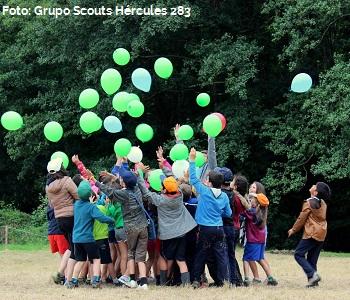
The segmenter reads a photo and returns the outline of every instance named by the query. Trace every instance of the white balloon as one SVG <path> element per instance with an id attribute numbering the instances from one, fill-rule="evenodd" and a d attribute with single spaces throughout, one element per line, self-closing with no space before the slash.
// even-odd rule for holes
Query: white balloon
<path id="1" fill-rule="evenodd" d="M 176 178 L 180 178 L 184 176 L 185 171 L 188 170 L 189 166 L 189 162 L 186 160 L 178 160 L 174 162 L 172 166 L 172 171 L 174 175 Z"/>
<path id="2" fill-rule="evenodd" d="M 143 154 L 140 148 L 135 146 L 133 146 L 130 151 L 128 155 L 127 156 L 128 160 L 129 160 L 134 163 L 138 163 L 142 161 L 143 155 Z"/>

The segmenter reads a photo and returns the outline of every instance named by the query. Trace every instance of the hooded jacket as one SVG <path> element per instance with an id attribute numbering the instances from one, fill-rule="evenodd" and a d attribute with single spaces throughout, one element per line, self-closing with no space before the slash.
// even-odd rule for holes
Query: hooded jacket
<path id="1" fill-rule="evenodd" d="M 298 218 L 292 228 L 293 232 L 299 232 L 304 226 L 304 230 L 302 239 L 308 239 L 312 238 L 318 241 L 324 241 L 327 233 L 327 223 L 326 218 L 327 206 L 324 200 L 317 200 L 319 205 L 314 205 L 317 198 L 310 198 L 305 200 L 303 204 L 302 210 Z"/>
<path id="2" fill-rule="evenodd" d="M 56 218 L 63 217 L 69 217 L 73 216 L 73 201 L 79 199 L 77 192 L 77 187 L 71 178 L 67 176 L 63 177 L 63 178 L 55 180 L 46 186 L 46 193 L 51 207 L 53 207 Z"/>

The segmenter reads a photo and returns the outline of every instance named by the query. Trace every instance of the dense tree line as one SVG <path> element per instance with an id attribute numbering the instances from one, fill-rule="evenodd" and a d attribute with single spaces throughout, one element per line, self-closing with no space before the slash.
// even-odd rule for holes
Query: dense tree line
<path id="1" fill-rule="evenodd" d="M 255 1 L 251 0 L 217 1 L 184 1 L 180 4 L 191 7 L 191 17 L 72 16 L 59 18 L 31 16 L 21 17 L 0 16 L 0 112 L 15 110 L 25 117 L 25 127 L 13 133 L 0 129 L 0 201 L 30 212 L 38 206 L 45 180 L 46 163 L 53 152 L 59 150 L 64 151 L 69 155 L 79 153 L 84 162 L 94 170 L 110 167 L 114 163 L 113 144 L 117 138 L 126 136 L 135 144 L 140 144 L 134 134 L 135 126 L 141 122 L 149 123 L 155 130 L 155 139 L 141 146 L 150 164 L 155 166 L 154 153 L 158 145 L 174 143 L 171 128 L 177 123 L 192 125 L 196 130 L 195 139 L 187 144 L 201 148 L 206 148 L 206 137 L 201 131 L 201 122 L 208 113 L 219 110 L 228 120 L 227 129 L 216 139 L 219 163 L 247 176 L 250 181 L 259 180 L 265 184 L 272 202 L 270 209 L 269 242 L 271 247 L 283 248 L 290 247 L 295 241 L 286 239 L 286 232 L 298 213 L 311 184 L 319 180 L 327 181 L 333 189 L 333 196 L 329 206 L 329 232 L 326 248 L 333 250 L 350 250 L 345 242 L 350 236 L 349 201 L 350 147 L 350 42 L 347 29 L 350 25 L 350 2 L 345 0 Z M 145 106 L 145 114 L 137 120 L 113 111 L 110 97 L 103 93 L 99 80 L 103 70 L 115 66 L 111 55 L 117 47 L 124 47 L 132 53 L 132 61 L 126 66 L 118 68 L 123 78 L 122 90 L 133 91 L 139 94 Z M 96 88 L 102 95 L 100 103 L 94 111 L 102 118 L 114 113 L 122 120 L 124 131 L 116 136 L 103 131 L 90 135 L 83 134 L 78 126 L 82 111 L 77 102 L 81 91 L 89 87 Z M 132 87 L 130 75 L 135 68 L 142 67 L 152 70 L 155 59 L 162 56 L 169 58 L 174 64 L 174 74 L 168 81 L 153 77 L 151 93 L 143 93 Z M 307 94 L 294 94 L 289 90 L 292 77 L 301 71 L 312 75 L 314 86 Z M 65 131 L 64 138 L 57 144 L 46 141 L 43 134 L 43 126 L 50 120 L 60 121 Z M 114 6 L 116 1 L 92 1 L 44 1 L 47 6 L 68 6 L 79 5 L 87 7 Z M 206 108 L 199 108 L 195 103 L 196 94 L 205 91 L 212 96 L 211 104 Z M 38 5 L 38 1 L 6 1 L 7 5 L 30 7 Z M 161 7 L 177 6 L 179 1 L 159 0 L 154 5 Z M 130 6 L 145 7 L 150 5 L 148 1 L 127 1 Z"/>

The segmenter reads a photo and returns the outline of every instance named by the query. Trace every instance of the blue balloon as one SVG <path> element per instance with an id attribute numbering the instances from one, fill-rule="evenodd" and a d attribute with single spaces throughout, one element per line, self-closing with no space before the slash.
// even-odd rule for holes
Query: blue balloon
<path id="1" fill-rule="evenodd" d="M 122 125 L 120 119 L 115 116 L 109 116 L 105 118 L 104 123 L 104 127 L 106 130 L 107 131 L 111 133 L 116 133 L 122 131 Z"/>
<path id="2" fill-rule="evenodd" d="M 299 73 L 301 74 L 298 74 L 293 78 L 291 86 L 291 90 L 294 92 L 301 93 L 307 92 L 311 87 L 312 85 L 312 79 L 308 74 L 304 73 Z"/>
<path id="3" fill-rule="evenodd" d="M 152 81 L 150 73 L 145 69 L 143 68 L 137 68 L 139 69 L 135 69 L 132 74 L 132 82 L 135 87 L 145 92 L 150 92 L 151 82 Z"/>

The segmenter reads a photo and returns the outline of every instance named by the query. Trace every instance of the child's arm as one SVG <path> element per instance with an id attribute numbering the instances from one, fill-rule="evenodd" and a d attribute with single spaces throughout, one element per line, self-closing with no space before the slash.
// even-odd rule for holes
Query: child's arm
<path id="1" fill-rule="evenodd" d="M 74 200 L 78 200 L 79 198 L 77 191 L 77 187 L 73 180 L 69 177 L 68 182 L 67 180 L 66 188 L 68 192 L 73 198 Z"/>
<path id="2" fill-rule="evenodd" d="M 306 201 L 303 205 L 303 207 L 301 213 L 300 213 L 298 218 L 293 226 L 288 232 L 289 236 L 301 230 L 304 226 L 308 217 L 311 212 L 310 206 L 308 202 Z"/>
<path id="3" fill-rule="evenodd" d="M 89 174 L 85 166 L 81 160 L 79 159 L 78 155 L 73 155 L 72 160 L 72 161 L 76 166 L 79 172 L 82 176 L 84 179 L 89 180 L 90 185 L 93 188 L 95 185 L 93 181 L 89 179 Z"/>
<path id="4" fill-rule="evenodd" d="M 216 148 L 215 143 L 215 138 L 213 137 L 208 137 L 208 165 L 209 171 L 214 170 L 217 166 Z"/>
<path id="5" fill-rule="evenodd" d="M 227 217 L 227 218 L 232 216 L 232 210 L 230 206 L 228 197 L 225 193 L 224 195 L 227 197 L 224 197 L 228 200 L 226 202 L 225 200 L 225 205 L 222 213 L 222 217 Z"/>
<path id="6" fill-rule="evenodd" d="M 97 207 L 96 205 L 91 205 L 90 208 L 90 214 L 92 218 L 97 220 L 102 223 L 107 223 L 114 226 L 115 222 L 112 218 L 108 217 L 101 212 Z"/>
<path id="7" fill-rule="evenodd" d="M 200 195 L 203 190 L 204 186 L 198 179 L 196 175 L 196 169 L 195 165 L 196 151 L 194 148 L 192 148 L 190 154 L 190 164 L 189 168 L 190 182 L 195 188 L 197 193 Z"/>
<path id="8" fill-rule="evenodd" d="M 142 195 L 144 199 L 150 202 L 156 206 L 159 206 L 163 200 L 163 198 L 159 195 L 157 193 L 151 192 L 146 187 L 143 179 L 139 177 L 138 180 L 138 185 L 141 191 Z"/>
<path id="9" fill-rule="evenodd" d="M 237 195 L 242 205 L 246 210 L 251 208 L 251 206 L 247 199 L 239 193 L 237 191 L 233 192 L 236 194 L 234 195 Z"/>

